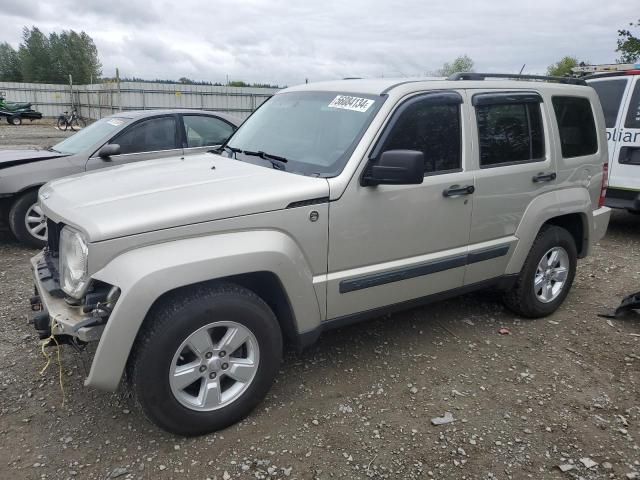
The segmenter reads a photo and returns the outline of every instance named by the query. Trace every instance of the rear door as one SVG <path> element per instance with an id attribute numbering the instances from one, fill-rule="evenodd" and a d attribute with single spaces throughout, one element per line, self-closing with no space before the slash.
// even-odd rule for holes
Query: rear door
<path id="1" fill-rule="evenodd" d="M 609 155 L 609 183 L 608 202 L 618 194 L 614 190 L 640 190 L 640 83 L 637 76 L 617 76 L 591 80 L 587 83 L 597 91 L 605 116 Z"/>
<path id="2" fill-rule="evenodd" d="M 555 188 L 557 175 L 549 134 L 549 106 L 545 104 L 540 94 L 533 91 L 471 91 L 472 105 L 471 119 L 477 147 L 474 157 L 476 164 L 474 204 L 470 231 L 469 254 L 481 260 L 468 264 L 465 276 L 465 286 L 503 275 L 516 241 L 515 232 L 531 200 L 540 194 Z"/>
<path id="3" fill-rule="evenodd" d="M 155 117 L 148 118 L 135 122 L 119 133 L 107 143 L 120 145 L 121 154 L 112 156 L 107 159 L 100 158 L 97 150 L 87 162 L 87 170 L 109 167 L 144 160 L 164 158 L 183 154 L 178 127 L 179 123 L 178 115 L 163 115 Z"/>
<path id="4" fill-rule="evenodd" d="M 236 128 L 230 123 L 216 116 L 196 114 L 184 114 L 182 117 L 182 144 L 185 155 L 200 153 L 207 151 L 220 146 L 229 138 Z"/>

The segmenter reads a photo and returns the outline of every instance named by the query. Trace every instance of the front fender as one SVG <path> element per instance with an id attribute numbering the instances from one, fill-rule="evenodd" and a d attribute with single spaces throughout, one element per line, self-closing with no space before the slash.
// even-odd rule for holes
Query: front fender
<path id="1" fill-rule="evenodd" d="M 584 234 L 588 235 L 593 230 L 592 205 L 588 191 L 583 188 L 569 188 L 561 190 L 554 191 L 535 197 L 527 207 L 515 234 L 519 240 L 507 266 L 505 274 L 518 274 L 522 268 L 535 239 L 543 224 L 553 218 L 569 214 L 580 214 L 584 223 L 587 228 Z"/>
<path id="2" fill-rule="evenodd" d="M 315 328 L 320 324 L 321 316 L 319 305 L 313 286 L 312 272 L 302 252 L 292 238 L 279 231 L 265 230 L 235 232 L 192 238 L 151 245 L 126 252 L 114 259 L 92 278 L 120 287 L 121 294 L 102 334 L 85 384 L 108 390 L 115 390 L 120 382 L 133 343 L 151 305 L 163 294 L 180 287 L 239 274 L 263 271 L 271 272 L 277 276 L 285 288 L 294 313 L 298 330 L 302 332 Z"/>

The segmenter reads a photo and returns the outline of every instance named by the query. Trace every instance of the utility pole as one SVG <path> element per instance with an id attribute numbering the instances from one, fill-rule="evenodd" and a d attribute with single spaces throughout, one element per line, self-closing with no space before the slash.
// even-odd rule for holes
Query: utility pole
<path id="1" fill-rule="evenodd" d="M 120 69 L 116 68 L 116 77 L 118 96 L 118 111 L 122 112 L 122 105 L 121 86 L 120 81 L 119 70 Z"/>
<path id="2" fill-rule="evenodd" d="M 71 109 L 72 111 L 74 107 L 73 90 L 73 85 L 72 76 L 73 75 L 69 74 L 69 79 L 70 93 L 70 97 Z"/>

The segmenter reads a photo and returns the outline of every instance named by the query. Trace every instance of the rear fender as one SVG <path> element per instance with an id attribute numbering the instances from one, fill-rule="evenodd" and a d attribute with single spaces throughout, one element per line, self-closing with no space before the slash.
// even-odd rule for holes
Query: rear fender
<path id="1" fill-rule="evenodd" d="M 519 239 L 507 266 L 505 274 L 516 274 L 520 272 L 536 237 L 542 226 L 551 219 L 559 216 L 576 213 L 580 214 L 587 229 L 585 233 L 586 246 L 590 245 L 589 234 L 593 229 L 592 205 L 589 193 L 585 188 L 571 188 L 551 192 L 535 197 L 528 206 L 514 235 Z"/>

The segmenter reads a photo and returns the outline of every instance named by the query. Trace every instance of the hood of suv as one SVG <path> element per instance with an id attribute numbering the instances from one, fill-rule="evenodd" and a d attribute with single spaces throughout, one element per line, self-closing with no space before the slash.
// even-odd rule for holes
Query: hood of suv
<path id="1" fill-rule="evenodd" d="M 210 154 L 138 162 L 61 179 L 46 184 L 40 191 L 40 198 L 45 214 L 54 221 L 76 226 L 85 231 L 93 242 L 162 229 L 233 217 L 283 209 L 293 202 L 329 197 L 328 182 L 322 178 L 307 177 Z"/>
<path id="2" fill-rule="evenodd" d="M 47 160 L 60 157 L 69 156 L 66 154 L 49 150 L 33 149 L 23 149 L 17 150 L 0 150 L 0 169 L 12 167 L 18 165 L 35 162 Z"/>

